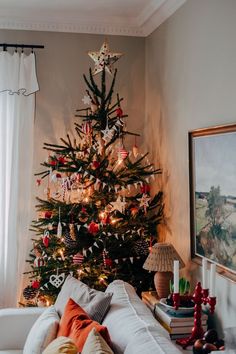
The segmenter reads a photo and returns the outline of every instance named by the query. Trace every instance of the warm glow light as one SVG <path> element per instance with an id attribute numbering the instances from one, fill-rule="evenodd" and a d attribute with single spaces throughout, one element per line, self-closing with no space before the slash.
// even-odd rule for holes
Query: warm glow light
<path id="1" fill-rule="evenodd" d="M 106 215 L 106 213 L 104 212 L 100 212 L 99 214 L 99 218 L 103 219 Z"/>
<path id="2" fill-rule="evenodd" d="M 48 299 L 46 302 L 46 306 L 49 307 L 50 305 L 50 301 Z"/>
<path id="3" fill-rule="evenodd" d="M 88 203 L 89 199 L 88 197 L 85 197 L 84 200 L 85 203 Z"/>
<path id="4" fill-rule="evenodd" d="M 79 281 L 81 277 L 84 273 L 83 270 L 79 269 L 77 271 Z"/>
<path id="5" fill-rule="evenodd" d="M 103 284 L 104 282 L 105 284 L 105 279 L 102 277 L 99 278 L 99 283 Z"/>
<path id="6" fill-rule="evenodd" d="M 63 254 L 64 249 L 61 249 L 58 251 L 63 261 L 64 259 L 65 261 L 64 252 Z"/>
<path id="7" fill-rule="evenodd" d="M 119 219 L 114 219 L 114 217 L 111 221 L 111 224 L 115 224 Z"/>

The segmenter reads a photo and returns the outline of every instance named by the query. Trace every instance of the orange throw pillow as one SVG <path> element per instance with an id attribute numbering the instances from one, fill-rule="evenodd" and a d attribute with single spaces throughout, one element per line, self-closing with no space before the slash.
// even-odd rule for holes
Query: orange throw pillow
<path id="1" fill-rule="evenodd" d="M 99 332 L 106 341 L 110 347 L 111 345 L 110 337 L 106 327 L 101 325 L 97 322 L 91 320 L 86 312 L 76 303 L 70 298 L 66 306 L 63 314 L 60 321 L 57 337 L 63 336 L 71 338 L 77 346 L 78 351 L 82 351 L 83 347 L 88 335 L 92 328 L 95 328 L 97 332 Z"/>

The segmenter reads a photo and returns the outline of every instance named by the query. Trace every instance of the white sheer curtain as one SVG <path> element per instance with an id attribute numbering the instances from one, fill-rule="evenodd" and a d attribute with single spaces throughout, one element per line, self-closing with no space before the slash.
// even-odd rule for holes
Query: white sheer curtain
<path id="1" fill-rule="evenodd" d="M 30 195 L 31 191 L 33 146 L 33 133 L 35 102 L 35 93 L 38 89 L 35 66 L 35 58 L 34 53 L 27 55 L 23 53 L 20 54 L 16 52 L 13 55 L 4 51 L 0 53 L 0 307 L 12 307 L 17 305 L 21 290 L 22 276 L 27 255 L 28 235 L 28 230 L 30 222 L 30 217 L 31 199 Z"/>

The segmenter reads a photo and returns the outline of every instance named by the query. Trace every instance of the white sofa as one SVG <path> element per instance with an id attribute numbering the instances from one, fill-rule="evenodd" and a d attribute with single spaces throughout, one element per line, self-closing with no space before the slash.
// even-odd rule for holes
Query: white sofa
<path id="1" fill-rule="evenodd" d="M 112 341 L 115 354 L 144 354 L 148 353 L 153 354 L 180 354 L 181 352 L 172 344 L 166 331 L 155 319 L 149 310 L 136 294 L 134 289 L 131 285 L 120 280 L 116 280 L 109 285 L 106 292 L 112 292 L 113 294 L 109 311 L 103 321 L 103 325 L 107 326 Z M 30 308 L 8 309 L 0 309 L 0 354 L 22 354 L 25 341 L 29 332 L 31 327 L 39 316 L 45 309 L 29 307 Z"/>

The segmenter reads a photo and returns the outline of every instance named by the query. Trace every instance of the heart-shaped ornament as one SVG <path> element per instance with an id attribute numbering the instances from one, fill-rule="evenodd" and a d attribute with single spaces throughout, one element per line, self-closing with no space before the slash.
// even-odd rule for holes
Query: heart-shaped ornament
<path id="1" fill-rule="evenodd" d="M 62 284 L 64 281 L 65 277 L 65 273 L 61 273 L 60 275 L 51 275 L 49 281 L 51 284 L 57 288 L 59 288 Z"/>

